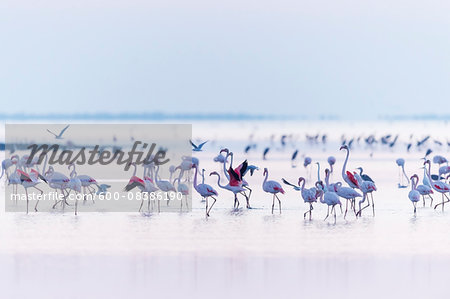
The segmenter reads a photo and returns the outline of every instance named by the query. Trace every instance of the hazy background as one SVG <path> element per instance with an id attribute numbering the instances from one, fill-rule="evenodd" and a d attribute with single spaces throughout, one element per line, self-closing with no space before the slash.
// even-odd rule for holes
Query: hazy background
<path id="1" fill-rule="evenodd" d="M 252 1 L 248 0 L 210 1 L 152 1 L 126 0 L 31 1 L 1 0 L 0 5 L 0 99 L 4 113 L 165 112 L 209 113 L 213 112 L 263 114 L 309 115 L 335 115 L 342 118 L 373 118 L 382 115 L 412 115 L 427 114 L 448 115 L 448 101 L 450 94 L 450 34 L 449 1 L 393 1 L 389 0 L 367 1 L 304 0 Z"/>

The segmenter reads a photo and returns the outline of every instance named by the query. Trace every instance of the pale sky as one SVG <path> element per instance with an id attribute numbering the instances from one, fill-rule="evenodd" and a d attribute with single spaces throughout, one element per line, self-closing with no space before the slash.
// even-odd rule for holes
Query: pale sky
<path id="1" fill-rule="evenodd" d="M 131 0 L 33 1 L 1 0 L 0 5 L 0 98 L 3 112 L 53 113 L 84 112 L 196 112 L 305 115 L 335 114 L 343 118 L 374 117 L 383 114 L 449 114 L 450 86 L 450 3 L 446 1 L 398 1 L 386 0 L 370 1 L 302 0 L 254 1 L 246 0 L 210 1 L 193 0 L 145 1 Z"/>

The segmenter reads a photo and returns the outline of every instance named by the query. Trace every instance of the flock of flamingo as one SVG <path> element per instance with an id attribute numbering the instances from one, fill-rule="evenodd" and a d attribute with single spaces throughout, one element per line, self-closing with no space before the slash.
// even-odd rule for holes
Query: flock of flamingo
<path id="1" fill-rule="evenodd" d="M 327 159 L 329 166 L 324 172 L 324 180 L 321 180 L 320 164 L 318 162 L 317 180 L 310 188 L 306 186 L 307 180 L 303 177 L 299 178 L 296 185 L 283 178 L 282 183 L 295 191 L 299 191 L 304 202 L 308 205 L 308 209 L 304 214 L 304 218 L 312 219 L 313 205 L 318 202 L 327 205 L 327 214 L 324 220 L 331 215 L 336 222 L 336 209 L 338 205 L 345 220 L 349 211 L 354 213 L 355 217 L 360 217 L 365 209 L 372 206 L 372 213 L 375 217 L 375 206 L 373 194 L 378 189 L 371 177 L 364 173 L 361 167 L 357 168 L 358 172 L 348 170 L 347 165 L 350 153 L 349 145 L 341 145 L 340 150 L 347 152 L 342 168 L 341 174 L 343 182 L 330 182 L 330 176 L 334 171 L 335 157 L 331 156 Z M 44 182 L 62 196 L 54 202 L 53 209 L 60 204 L 63 209 L 68 203 L 67 198 L 72 191 L 83 196 L 105 194 L 110 186 L 106 184 L 100 184 L 91 176 L 77 173 L 76 166 L 72 164 L 68 166 L 69 176 L 57 171 L 50 165 L 47 170 L 47 156 L 41 173 L 36 159 L 30 162 L 27 155 L 21 158 L 16 154 L 2 162 L 2 172 L 0 178 L 5 175 L 7 184 L 13 188 L 13 193 L 17 194 L 19 184 L 24 188 L 27 201 L 26 211 L 29 211 L 28 189 L 33 188 L 43 195 L 43 190 L 37 187 L 39 183 Z M 170 179 L 161 179 L 159 174 L 160 166 L 156 166 L 152 163 L 144 164 L 142 177 L 138 177 L 136 163 L 130 163 L 134 168 L 133 174 L 123 189 L 127 192 L 133 192 L 137 191 L 149 195 L 163 192 L 167 195 L 171 192 L 177 192 L 185 198 L 185 207 L 189 208 L 187 198 L 190 193 L 191 177 L 190 172 L 194 170 L 192 187 L 202 198 L 205 203 L 205 213 L 208 218 L 217 199 L 218 193 L 214 187 L 205 183 L 205 169 L 199 170 L 199 159 L 185 156 L 179 165 L 169 167 Z M 449 195 L 450 187 L 448 183 L 450 168 L 446 159 L 441 156 L 435 156 L 433 162 L 439 164 L 439 175 L 431 175 L 431 161 L 426 159 L 423 166 L 424 171 L 423 184 L 419 185 L 419 178 L 417 174 L 408 177 L 404 169 L 405 159 L 397 159 L 397 164 L 400 168 L 399 188 L 406 188 L 412 185 L 408 196 L 412 203 L 416 214 L 416 206 L 421 197 L 425 207 L 425 199 L 429 198 L 433 202 L 432 193 L 437 192 L 442 194 L 442 202 L 435 205 L 435 209 L 440 205 L 444 210 L 444 205 L 450 201 Z M 259 168 L 254 165 L 249 165 L 246 160 L 235 168 L 233 164 L 234 153 L 225 147 L 213 160 L 222 164 L 222 173 L 214 171 L 208 175 L 217 177 L 217 186 L 221 189 L 233 193 L 234 199 L 233 209 L 239 209 L 240 199 L 245 199 L 246 208 L 251 209 L 251 198 L 252 190 L 244 177 L 248 174 L 253 175 Z M 279 195 L 286 193 L 282 185 L 274 180 L 269 180 L 269 170 L 264 167 L 262 186 L 263 191 L 272 195 L 271 214 L 277 208 L 280 214 L 282 210 L 282 202 Z M 197 146 L 191 142 L 194 152 L 202 151 L 205 142 Z M 148 200 L 148 211 L 155 208 L 155 202 Z M 33 210 L 38 211 L 39 200 L 37 200 Z M 160 211 L 160 200 L 156 200 L 158 212 Z M 313 162 L 305 159 L 305 167 Z M 77 208 L 78 200 L 75 200 L 75 214 L 77 214 Z M 341 200 L 345 200 L 345 213 L 343 209 Z M 144 203 L 143 199 L 138 210 L 141 211 Z M 16 169 L 10 173 L 9 169 L 14 165 Z M 181 198 L 181 209 L 183 209 L 183 198 Z M 167 205 L 171 202 L 168 198 Z M 179 174 L 174 176 L 178 170 Z M 223 179 L 226 183 L 222 184 Z"/>

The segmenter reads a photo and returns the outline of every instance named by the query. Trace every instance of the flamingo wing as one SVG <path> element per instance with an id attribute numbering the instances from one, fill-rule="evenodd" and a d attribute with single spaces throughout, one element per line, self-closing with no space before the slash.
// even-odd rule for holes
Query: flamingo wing
<path id="1" fill-rule="evenodd" d="M 349 177 L 349 179 L 354 185 L 358 186 L 358 182 L 353 174 L 349 171 L 346 172 L 348 179 Z"/>

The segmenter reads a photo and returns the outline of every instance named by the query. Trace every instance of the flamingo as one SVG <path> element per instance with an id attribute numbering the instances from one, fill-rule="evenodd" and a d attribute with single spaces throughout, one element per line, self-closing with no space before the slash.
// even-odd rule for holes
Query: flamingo
<path id="1" fill-rule="evenodd" d="M 412 177 L 411 175 L 411 190 L 408 195 L 408 196 L 412 203 L 414 207 L 414 214 L 416 214 L 416 205 L 417 203 L 420 199 L 420 194 L 416 189 L 417 184 L 419 179 L 417 175 L 415 173 Z"/>
<path id="2" fill-rule="evenodd" d="M 357 170 L 361 171 L 360 172 L 359 174 L 363 181 L 369 181 L 374 183 L 373 179 L 369 176 L 367 174 L 363 174 L 363 169 L 362 167 L 358 167 Z"/>
<path id="3" fill-rule="evenodd" d="M 329 181 L 330 170 L 326 168 L 325 173 L 326 173 L 325 182 L 326 186 L 324 194 L 321 200 L 321 203 L 325 203 L 328 205 L 327 214 L 327 215 L 324 220 L 328 218 L 330 210 L 329 209 L 330 205 L 332 207 L 331 210 L 332 214 L 334 210 L 334 215 L 335 221 L 336 223 L 336 215 L 335 206 L 339 204 L 341 208 L 341 213 L 342 211 L 342 206 L 338 196 L 334 189 L 330 186 Z"/>
<path id="4" fill-rule="evenodd" d="M 167 203 L 168 206 L 169 204 L 169 200 L 168 193 L 171 191 L 176 192 L 176 190 L 175 188 L 170 181 L 166 180 L 162 180 L 158 178 L 158 173 L 160 168 L 159 164 L 156 169 L 155 178 L 155 182 L 157 186 L 161 191 L 166 193 Z"/>
<path id="5" fill-rule="evenodd" d="M 242 179 L 243 175 L 247 172 L 248 163 L 245 160 L 240 166 L 233 170 L 232 166 L 233 162 L 233 152 L 230 152 L 227 148 L 220 150 L 220 153 L 225 152 L 227 153 L 225 161 L 223 164 L 223 169 L 225 177 L 228 179 L 229 183 L 228 185 L 233 186 L 237 186 L 245 188 L 239 193 L 246 198 L 247 208 L 251 208 L 249 201 L 249 196 L 246 195 L 245 190 L 246 189 L 250 191 L 250 196 L 252 190 L 248 187 L 248 183 Z M 228 171 L 226 168 L 226 162 L 229 155 L 231 157 L 230 161 L 230 165 Z M 235 199 L 235 203 L 234 207 L 236 208 L 236 202 L 238 208 L 239 202 L 236 195 Z"/>
<path id="6" fill-rule="evenodd" d="M 333 171 L 333 167 L 336 162 L 336 158 L 333 156 L 329 156 L 327 160 L 327 161 L 330 166 L 330 172 L 332 175 Z"/>
<path id="7" fill-rule="evenodd" d="M 173 184 L 174 186 L 176 181 L 177 183 L 177 191 L 184 196 L 185 196 L 186 208 L 189 209 L 188 200 L 189 191 L 189 187 L 185 184 L 180 182 L 180 178 L 178 177 L 174 179 Z M 180 211 L 182 211 L 183 205 L 183 200 L 181 200 L 181 204 Z"/>
<path id="8" fill-rule="evenodd" d="M 320 197 L 320 202 L 327 205 L 328 206 L 327 211 L 327 216 L 322 220 L 327 220 L 327 219 L 330 214 L 330 205 L 331 207 L 331 211 L 334 215 L 334 221 L 336 224 L 336 208 L 335 210 L 336 205 L 340 205 L 341 207 L 341 212 L 342 210 L 341 200 L 340 202 L 339 197 L 334 191 L 330 191 L 329 186 L 325 186 L 323 189 L 328 191 L 323 192 Z"/>
<path id="9" fill-rule="evenodd" d="M 359 201 L 359 210 L 357 214 L 357 215 L 361 216 L 362 210 L 370 206 L 370 201 L 368 198 L 368 194 L 371 194 L 372 201 L 373 215 L 374 217 L 375 215 L 374 206 L 374 202 L 372 192 L 377 190 L 377 189 L 374 183 L 370 181 L 363 181 L 359 174 L 358 175 L 355 171 L 354 176 L 355 180 L 356 179 L 358 186 L 358 187 L 363 193 L 363 197 L 361 201 Z M 366 206 L 362 208 L 361 209 L 361 204 L 364 202 L 367 197 L 368 202 Z"/>
<path id="10" fill-rule="evenodd" d="M 342 172 L 342 177 L 345 182 L 353 189 L 358 188 L 358 183 L 351 172 L 347 171 L 346 170 L 347 163 L 349 158 L 349 149 L 347 145 L 344 145 L 340 147 L 340 150 L 346 150 L 346 156 L 345 161 L 343 165 Z"/>
<path id="11" fill-rule="evenodd" d="M 361 197 L 362 196 L 360 193 L 353 189 L 348 187 L 343 187 L 341 182 L 338 182 L 334 184 L 334 186 L 335 192 L 341 197 L 345 199 L 346 199 L 346 209 L 344 214 L 344 218 L 345 220 L 348 209 L 348 202 L 350 199 L 351 203 L 351 209 L 353 206 L 353 209 L 356 216 L 355 203 L 355 201 L 357 197 Z"/>
<path id="12" fill-rule="evenodd" d="M 239 201 L 237 198 L 237 194 L 241 193 L 242 192 L 246 190 L 241 186 L 237 185 L 238 186 L 229 185 L 231 184 L 223 185 L 220 182 L 220 175 L 216 172 L 215 171 L 210 173 L 210 177 L 212 175 L 217 175 L 218 177 L 218 181 L 217 183 L 220 188 L 230 191 L 234 194 L 234 208 L 237 209 L 239 208 Z"/>
<path id="13" fill-rule="evenodd" d="M 400 167 L 399 172 L 399 179 L 398 188 L 406 188 L 408 187 L 410 182 L 408 176 L 407 177 L 404 167 L 405 161 L 403 158 L 399 158 L 396 160 L 396 164 Z M 403 178 L 400 173 L 400 168 L 401 170 L 403 175 L 406 179 L 407 181 L 407 185 L 403 185 Z"/>
<path id="14" fill-rule="evenodd" d="M 149 212 L 150 210 L 150 203 L 152 202 L 150 196 L 151 193 L 154 193 L 158 191 L 159 189 L 155 186 L 154 181 L 149 175 L 150 169 L 149 170 L 148 168 L 146 173 L 144 173 L 144 188 L 142 191 L 146 193 L 147 193 L 148 201 L 148 206 L 147 208 Z M 142 199 L 141 204 L 139 209 L 139 213 L 141 211 L 143 203 L 144 203 L 144 199 Z M 160 208 L 159 199 L 158 202 L 158 212 L 160 212 Z"/>
<path id="15" fill-rule="evenodd" d="M 424 161 L 424 167 L 427 163 L 428 165 L 428 169 L 425 169 L 432 188 L 436 191 L 442 194 L 442 202 L 438 204 L 435 205 L 434 209 L 435 209 L 440 205 L 442 205 L 442 211 L 444 211 L 444 207 L 445 203 L 449 202 L 450 200 L 448 196 L 446 195 L 450 190 L 450 185 L 440 181 L 436 181 L 431 178 L 430 172 L 431 164 L 429 160 Z M 444 197 L 448 198 L 446 199 L 448 200 L 444 201 Z"/>
<path id="16" fill-rule="evenodd" d="M 43 192 L 44 191 L 35 186 L 40 183 L 39 179 L 44 180 L 42 181 L 47 182 L 43 176 L 39 174 L 36 170 L 33 169 L 29 175 L 25 172 L 19 169 L 16 170 L 19 175 L 20 175 L 20 179 L 21 183 L 25 190 L 26 194 L 26 198 L 27 204 L 26 213 L 28 214 L 29 209 L 29 205 L 28 188 L 32 187 L 38 190 L 42 196 Z M 35 208 L 36 213 L 37 211 L 37 204 L 39 203 L 39 199 L 36 203 Z"/>
<path id="17" fill-rule="evenodd" d="M 4 176 L 2 175 L 6 175 L 6 179 L 9 180 L 9 176 L 8 169 L 12 166 L 16 164 L 13 161 L 13 157 L 17 157 L 19 156 L 15 155 L 10 158 L 5 159 L 3 160 L 1 165 L 2 169 L 1 176 L 0 174 L 0 179 Z"/>
<path id="18" fill-rule="evenodd" d="M 444 157 L 440 155 L 435 155 L 433 158 L 433 163 L 438 164 L 440 168 L 441 164 L 447 163 L 448 165 L 448 160 Z"/>
<path id="19" fill-rule="evenodd" d="M 285 192 L 282 187 L 278 182 L 272 180 L 268 181 L 268 169 L 264 167 L 264 171 L 263 176 L 265 176 L 265 178 L 262 185 L 263 189 L 265 192 L 273 194 L 272 214 L 273 214 L 275 201 L 275 197 L 276 197 L 279 203 L 280 215 L 281 213 L 281 202 L 276 193 L 280 193 L 284 194 Z"/>
<path id="20" fill-rule="evenodd" d="M 80 193 L 81 193 L 82 183 L 80 179 L 78 177 L 75 168 L 75 164 L 70 164 L 68 167 L 69 171 L 72 166 L 73 168 L 73 169 L 70 174 L 70 177 L 69 182 L 68 182 L 66 187 L 70 189 L 69 194 L 72 190 L 76 192 L 75 200 L 75 215 L 77 215 L 77 209 L 78 201 L 77 194 Z"/>
<path id="21" fill-rule="evenodd" d="M 137 168 L 136 163 L 134 162 L 132 163 L 129 164 L 129 165 L 134 167 L 133 175 L 132 175 L 127 184 L 124 188 L 124 191 L 129 192 L 135 188 L 137 187 L 141 192 L 143 192 L 145 188 L 145 181 L 140 178 L 136 176 Z M 143 203 L 143 199 L 142 199 L 140 208 L 139 209 L 140 212 Z"/>
<path id="22" fill-rule="evenodd" d="M 312 212 L 313 208 L 312 204 L 317 201 L 317 199 L 320 195 L 321 189 L 317 186 L 320 182 L 316 182 L 316 187 L 311 187 L 313 188 L 307 189 L 305 187 L 305 182 L 306 182 L 305 178 L 301 177 L 300 177 L 298 181 L 298 186 L 296 186 L 290 183 L 283 178 L 282 181 L 286 184 L 292 187 L 297 191 L 301 191 L 301 195 L 305 203 L 309 203 L 310 209 L 304 213 L 304 220 L 309 212 L 309 220 L 312 220 Z"/>
<path id="23" fill-rule="evenodd" d="M 423 206 L 425 206 L 425 196 L 427 196 L 431 199 L 430 206 L 431 208 L 433 201 L 433 197 L 430 195 L 433 194 L 433 190 L 431 187 L 431 185 L 419 185 L 415 188 L 422 196 L 423 202 Z M 423 166 L 424 170 L 425 172 L 425 168 Z M 425 176 L 426 178 L 426 173 Z M 428 181 L 428 178 L 427 179 Z"/>
<path id="24" fill-rule="evenodd" d="M 213 196 L 218 196 L 217 192 L 214 188 L 207 184 L 201 183 L 203 184 L 197 184 L 198 166 L 198 165 L 193 164 L 193 168 L 195 168 L 194 180 L 193 185 L 194 189 L 201 195 L 202 199 L 203 197 L 206 201 L 206 217 L 210 217 L 209 213 L 213 206 L 216 202 L 216 198 Z M 208 210 L 208 197 L 210 197 L 215 200 L 214 201 L 210 208 Z"/>
<path id="25" fill-rule="evenodd" d="M 55 203 L 52 208 L 54 209 L 59 202 L 61 202 L 63 208 L 67 203 L 66 196 L 67 196 L 64 192 L 67 187 L 67 183 L 69 182 L 69 178 L 65 175 L 59 172 L 55 172 L 53 167 L 49 165 L 49 168 L 44 174 L 49 186 L 53 189 L 55 189 L 55 191 L 58 195 L 58 190 L 60 190 L 63 196 L 63 199 L 61 200 L 56 199 Z"/>

